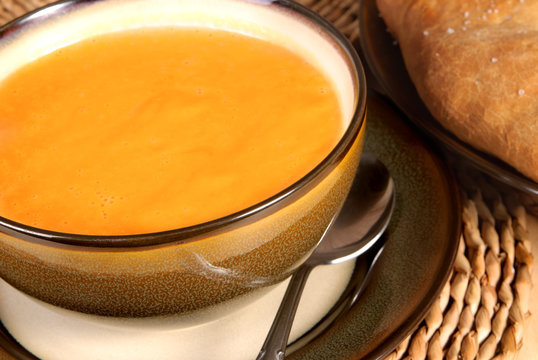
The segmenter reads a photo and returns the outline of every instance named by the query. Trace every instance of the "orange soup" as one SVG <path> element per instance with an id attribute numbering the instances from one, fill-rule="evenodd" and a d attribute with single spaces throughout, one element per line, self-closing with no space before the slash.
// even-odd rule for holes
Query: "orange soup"
<path id="1" fill-rule="evenodd" d="M 25 224 L 53 231 L 98 235 L 119 235 L 155 232 L 193 225 L 224 216 L 253 205 L 283 190 L 313 169 L 335 146 L 343 131 L 343 122 L 338 99 L 329 79 L 303 57 L 279 45 L 237 33 L 214 29 L 167 27 L 124 31 L 98 36 L 64 47 L 18 69 L 0 83 L 0 216 Z"/>

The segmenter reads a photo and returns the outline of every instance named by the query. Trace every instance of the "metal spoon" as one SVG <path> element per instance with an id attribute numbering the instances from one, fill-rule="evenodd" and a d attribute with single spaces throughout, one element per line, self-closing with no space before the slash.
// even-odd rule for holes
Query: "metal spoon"
<path id="1" fill-rule="evenodd" d="M 312 269 L 319 265 L 340 263 L 359 256 L 363 254 L 375 244 L 387 227 L 394 208 L 395 198 L 393 181 L 386 167 L 374 156 L 370 154 L 363 154 L 360 161 L 359 169 L 348 196 L 339 215 L 335 217 L 325 232 L 321 241 L 316 249 L 303 265 L 299 267 L 292 277 L 277 314 L 265 341 L 258 355 L 256 360 L 280 360 L 284 358 L 290 331 L 304 286 Z"/>

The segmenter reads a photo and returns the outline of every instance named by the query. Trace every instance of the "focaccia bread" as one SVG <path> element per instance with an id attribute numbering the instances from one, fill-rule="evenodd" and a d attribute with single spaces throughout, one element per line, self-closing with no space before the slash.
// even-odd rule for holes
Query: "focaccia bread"
<path id="1" fill-rule="evenodd" d="M 538 183 L 538 0 L 376 0 L 380 12 L 390 31 L 399 43 L 406 66 L 420 96 L 434 117 L 445 127 L 462 140 L 481 150 L 494 155 L 511 165 L 533 181 Z"/>

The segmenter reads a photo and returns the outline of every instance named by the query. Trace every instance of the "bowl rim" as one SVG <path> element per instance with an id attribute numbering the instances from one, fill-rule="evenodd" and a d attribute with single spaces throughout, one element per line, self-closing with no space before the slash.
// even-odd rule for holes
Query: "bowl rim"
<path id="1" fill-rule="evenodd" d="M 187 243 L 206 236 L 227 231 L 245 220 L 250 219 L 254 221 L 278 210 L 292 202 L 319 183 L 344 157 L 352 146 L 361 129 L 365 126 L 366 102 L 366 78 L 361 60 L 351 42 L 327 20 L 312 10 L 291 0 L 231 0 L 251 2 L 257 5 L 278 7 L 279 9 L 299 16 L 301 20 L 323 30 L 322 36 L 328 36 L 330 41 L 336 46 L 345 60 L 354 79 L 355 96 L 353 114 L 344 133 L 328 155 L 311 171 L 286 188 L 262 201 L 241 210 L 213 220 L 181 228 L 147 233 L 123 235 L 91 235 L 61 232 L 32 227 L 0 216 L 0 233 L 35 242 L 44 242 L 90 248 L 134 248 L 163 245 L 174 243 Z M 9 34 L 35 22 L 70 10 L 80 5 L 108 0 L 62 0 L 39 8 L 13 20 L 0 27 L 0 40 Z"/>

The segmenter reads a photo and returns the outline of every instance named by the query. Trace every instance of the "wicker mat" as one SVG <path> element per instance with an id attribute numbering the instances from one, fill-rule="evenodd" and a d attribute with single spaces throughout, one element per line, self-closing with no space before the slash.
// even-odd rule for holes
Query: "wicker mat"
<path id="1" fill-rule="evenodd" d="M 518 194 L 471 169 L 460 164 L 452 165 L 464 193 L 462 217 L 463 225 L 458 254 L 449 280 L 422 323 L 387 359 L 514 359 L 523 343 L 524 330 L 530 319 L 529 305 L 532 284 L 531 279 L 533 260 L 530 237 L 527 228 L 527 212 L 520 200 Z"/>
<path id="2" fill-rule="evenodd" d="M 530 317 L 529 304 L 533 258 L 530 252 L 531 245 L 527 228 L 527 213 L 517 198 L 509 192 L 502 192 L 484 177 L 469 176 L 469 171 L 456 168 L 465 196 L 463 214 L 463 226 L 458 255 L 449 281 L 427 316 L 414 333 L 401 343 L 387 359 L 497 359 L 514 358 L 522 344 L 525 326 Z M 360 34 L 357 19 L 359 0 L 301 0 L 300 2 L 316 11 L 329 20 L 354 42 Z M 11 19 L 53 1 L 47 0 L 0 0 L 0 23 L 5 23 Z"/>

